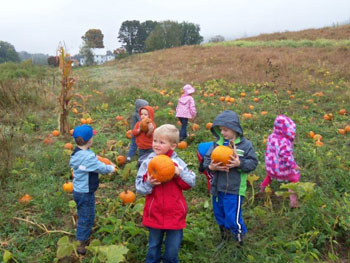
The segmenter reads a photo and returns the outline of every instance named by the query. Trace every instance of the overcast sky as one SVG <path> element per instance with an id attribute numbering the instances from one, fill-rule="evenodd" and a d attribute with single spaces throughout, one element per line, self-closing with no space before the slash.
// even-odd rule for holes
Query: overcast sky
<path id="1" fill-rule="evenodd" d="M 123 1 L 115 0 L 0 0 L 0 40 L 8 42 L 16 47 L 16 51 L 26 51 L 30 53 L 42 53 L 54 55 L 60 41 L 64 41 L 71 54 L 77 54 L 82 43 L 82 37 L 88 29 L 100 29 L 104 35 L 104 44 L 107 49 L 112 50 L 120 46 L 117 37 L 122 22 L 126 20 L 138 20 L 142 22 L 146 20 L 152 20 L 156 21 L 171 20 L 181 22 L 185 21 L 199 24 L 201 29 L 200 34 L 206 39 L 216 35 L 222 35 L 227 39 L 233 39 L 238 37 L 256 35 L 262 33 L 282 32 L 287 30 L 292 31 L 310 28 L 318 28 L 331 25 L 338 22 L 342 22 L 350 19 L 350 0 L 172 0 L 127 0 Z"/>

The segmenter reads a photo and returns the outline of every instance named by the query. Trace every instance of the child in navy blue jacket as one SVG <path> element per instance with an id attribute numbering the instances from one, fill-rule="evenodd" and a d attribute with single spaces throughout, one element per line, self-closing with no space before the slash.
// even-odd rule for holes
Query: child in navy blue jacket
<path id="1" fill-rule="evenodd" d="M 73 182 L 73 196 L 77 206 L 78 217 L 76 237 L 80 244 L 77 250 L 78 254 L 85 254 L 86 252 L 85 246 L 91 232 L 95 216 L 95 192 L 99 185 L 98 173 L 105 174 L 110 173 L 115 171 L 115 165 L 106 165 L 98 160 L 94 152 L 89 149 L 92 145 L 94 132 L 91 126 L 87 125 L 82 125 L 74 128 L 73 136 L 77 145 L 71 156 L 70 165 L 73 169 L 73 173 L 74 177 Z"/>

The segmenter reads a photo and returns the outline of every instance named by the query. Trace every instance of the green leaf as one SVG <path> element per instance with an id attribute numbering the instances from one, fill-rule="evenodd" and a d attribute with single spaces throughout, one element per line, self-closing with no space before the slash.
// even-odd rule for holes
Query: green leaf
<path id="1" fill-rule="evenodd" d="M 209 207 L 209 202 L 207 199 L 204 203 L 203 207 L 206 209 Z"/>
<path id="2" fill-rule="evenodd" d="M 69 242 L 69 237 L 67 236 L 63 236 L 65 237 L 60 238 L 57 243 L 58 247 L 59 246 L 65 245 L 71 242 Z"/>
<path id="3" fill-rule="evenodd" d="M 70 243 L 70 245 L 59 246 L 57 250 L 57 258 L 63 258 L 71 255 L 73 251 L 73 247 Z"/>
<path id="4" fill-rule="evenodd" d="M 76 206 L 76 204 L 74 200 L 70 200 L 68 204 L 69 207 L 71 208 L 75 208 Z"/>
<path id="5" fill-rule="evenodd" d="M 106 256 L 107 260 L 106 262 L 109 263 L 119 263 L 123 261 L 125 259 L 124 256 L 128 251 L 128 248 L 122 245 L 111 245 L 109 246 L 104 246 L 100 248 L 100 252 Z"/>
<path id="6" fill-rule="evenodd" d="M 6 250 L 5 250 L 3 255 L 3 259 L 4 263 L 10 262 L 10 261 L 13 257 L 12 253 L 10 251 Z"/>

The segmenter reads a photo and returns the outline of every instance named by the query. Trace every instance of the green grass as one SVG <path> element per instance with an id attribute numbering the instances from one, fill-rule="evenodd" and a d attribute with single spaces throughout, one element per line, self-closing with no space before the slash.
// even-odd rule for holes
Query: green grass
<path id="1" fill-rule="evenodd" d="M 325 39 L 321 39 L 311 40 L 306 39 L 302 40 L 283 40 L 261 41 L 253 41 L 243 40 L 227 41 L 216 43 L 207 43 L 203 46 L 226 46 L 249 47 L 271 47 L 275 48 L 282 47 L 286 47 L 299 48 L 304 47 L 323 48 L 327 47 L 331 48 L 338 47 L 350 47 L 350 40 L 339 40 Z"/>

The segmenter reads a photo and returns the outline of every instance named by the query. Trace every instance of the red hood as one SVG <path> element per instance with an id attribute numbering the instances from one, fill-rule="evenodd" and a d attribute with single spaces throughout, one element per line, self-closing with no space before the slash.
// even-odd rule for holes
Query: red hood
<path id="1" fill-rule="evenodd" d="M 146 109 L 148 111 L 149 117 L 153 122 L 154 120 L 154 111 L 152 107 L 150 106 L 144 106 L 140 108 L 139 111 L 139 116 L 141 121 L 141 111 L 142 109 Z"/>

